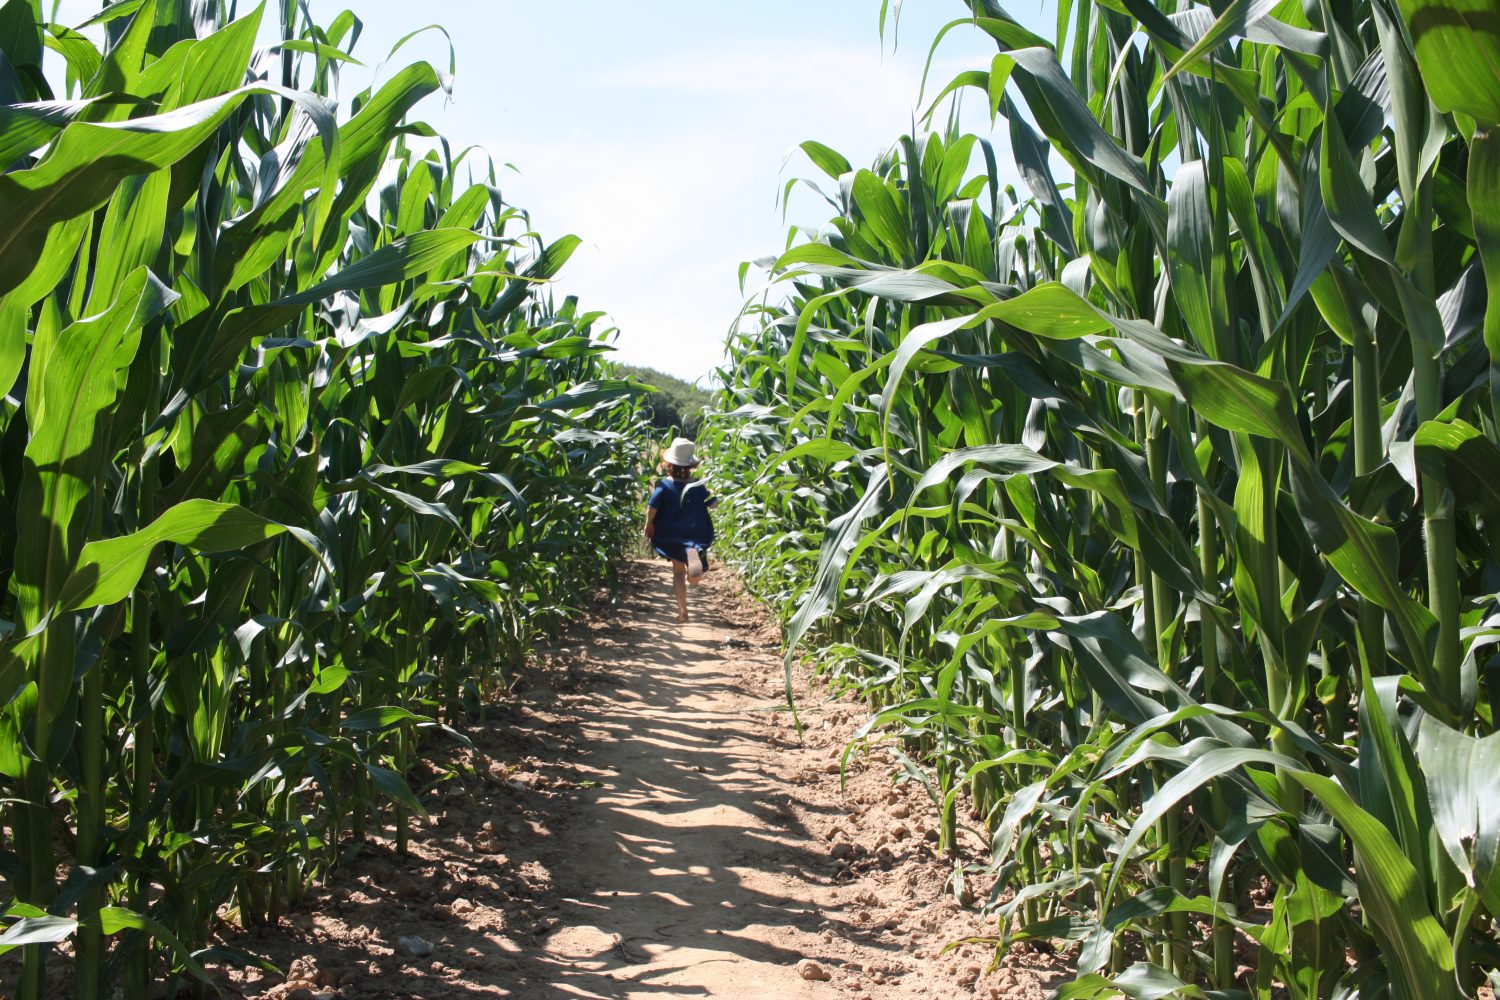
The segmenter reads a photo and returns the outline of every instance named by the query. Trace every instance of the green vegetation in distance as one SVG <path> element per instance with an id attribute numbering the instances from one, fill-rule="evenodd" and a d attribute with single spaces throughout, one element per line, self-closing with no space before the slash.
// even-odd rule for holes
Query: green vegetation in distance
<path id="1" fill-rule="evenodd" d="M 949 126 L 903 138 L 867 170 L 816 141 L 802 146 L 836 215 L 819 236 L 794 235 L 772 270 L 786 294 L 751 303 L 734 332 L 718 409 L 705 428 L 725 547 L 756 591 L 785 614 L 790 659 L 804 649 L 878 711 L 854 751 L 898 739 L 929 780 L 945 846 L 956 845 L 965 800 L 987 831 L 997 954 L 1022 941 L 1069 947 L 1077 972 L 1057 997 L 1447 998 L 1472 995 L 1500 969 L 1500 653 L 1500 297 L 1489 295 L 1500 273 L 1500 33 L 1491 0 L 1349 0 L 1200 6 L 1164 0 L 1078 0 L 1060 5 L 1056 40 L 1037 36 L 990 0 L 973 0 L 944 31 L 982 32 L 997 52 L 941 90 L 981 101 L 1004 132 L 1028 193 L 1002 186 L 992 143 Z M 978 871 L 954 864 L 955 888 Z"/>
<path id="2" fill-rule="evenodd" d="M 367 836 L 393 834 L 400 850 L 429 790 L 407 785 L 423 743 L 464 740 L 461 730 L 533 647 L 614 570 L 639 508 L 639 458 L 651 437 L 637 386 L 604 359 L 611 331 L 548 285 L 579 241 L 542 241 L 471 150 L 457 155 L 409 112 L 446 78 L 421 61 L 381 73 L 382 84 L 339 105 L 335 85 L 363 26 L 350 11 L 317 26 L 293 0 L 231 20 L 221 3 L 133 0 L 104 7 L 108 46 L 44 20 L 35 0 L 5 0 L 0 18 L 0 608 L 0 810 L 5 826 L 3 952 L 23 952 L 10 997 L 145 998 L 204 988 L 205 966 L 262 961 L 214 944 L 222 923 L 271 923 Z M 256 50 L 264 17 L 279 17 L 283 41 L 274 52 Z M 47 983 L 47 957 L 68 942 L 65 977 Z M 66 61 L 64 81 L 42 74 L 47 48 Z"/>
<path id="3" fill-rule="evenodd" d="M 711 393 L 691 383 L 648 367 L 620 365 L 619 372 L 624 376 L 633 378 L 658 390 L 645 398 L 643 406 L 659 438 L 669 436 L 674 430 L 689 438 L 697 438 L 705 411 L 714 403 Z"/>

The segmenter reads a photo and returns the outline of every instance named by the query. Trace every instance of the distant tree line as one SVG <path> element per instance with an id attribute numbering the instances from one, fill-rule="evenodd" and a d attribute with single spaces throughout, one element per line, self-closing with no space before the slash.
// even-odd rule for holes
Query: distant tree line
<path id="1" fill-rule="evenodd" d="M 667 433 L 675 429 L 684 436 L 696 439 L 705 407 L 712 401 L 708 392 L 684 380 L 647 367 L 621 366 L 622 373 L 655 387 L 658 391 L 644 401 L 652 423 L 660 432 Z"/>

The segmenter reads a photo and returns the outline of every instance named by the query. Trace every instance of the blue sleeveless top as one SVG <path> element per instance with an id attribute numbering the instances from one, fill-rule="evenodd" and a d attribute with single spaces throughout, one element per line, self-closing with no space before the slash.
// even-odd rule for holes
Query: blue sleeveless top
<path id="1" fill-rule="evenodd" d="M 647 505 L 657 510 L 654 522 L 656 531 L 652 542 L 658 545 L 695 543 L 706 546 L 714 541 L 714 532 L 708 508 L 713 499 L 706 486 L 698 482 L 680 484 L 668 477 L 659 481 Z"/>

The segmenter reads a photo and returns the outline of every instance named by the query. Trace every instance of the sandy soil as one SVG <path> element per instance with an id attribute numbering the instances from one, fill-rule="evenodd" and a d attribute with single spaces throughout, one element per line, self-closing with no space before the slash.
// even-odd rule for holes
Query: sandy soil
<path id="1" fill-rule="evenodd" d="M 894 761 L 880 755 L 856 763 L 841 788 L 838 757 L 866 714 L 858 705 L 830 699 L 802 677 L 804 739 L 783 711 L 778 632 L 726 571 L 716 570 L 692 594 L 694 622 L 674 625 L 666 566 L 641 562 L 629 565 L 617 607 L 604 606 L 525 674 L 514 701 L 471 730 L 475 748 L 434 747 L 423 780 L 451 776 L 427 793 L 432 823 L 415 834 L 409 857 L 397 857 L 389 840 L 374 840 L 279 928 L 231 932 L 224 943 L 271 958 L 287 975 L 237 972 L 226 984 L 232 995 L 273 998 L 676 998 L 855 998 L 972 997 L 1041 1000 L 1057 970 L 1045 954 L 1008 954 L 991 973 L 992 947 L 972 943 L 939 955 L 948 943 L 994 930 L 942 891 L 955 862 L 935 856 L 932 808 L 921 788 L 896 781 Z M 972 861 L 984 856 L 985 846 L 971 833 L 963 846 Z"/>

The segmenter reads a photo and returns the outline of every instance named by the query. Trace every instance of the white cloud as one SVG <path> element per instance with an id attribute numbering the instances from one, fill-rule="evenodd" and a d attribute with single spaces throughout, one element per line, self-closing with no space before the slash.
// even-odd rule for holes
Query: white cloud
<path id="1" fill-rule="evenodd" d="M 637 62 L 610 73 L 601 81 L 604 85 L 720 96 L 737 102 L 808 98 L 836 100 L 857 93 L 874 103 L 901 108 L 915 101 L 918 76 L 900 63 L 886 61 L 875 47 L 849 48 L 791 40 L 768 52 L 761 46 L 730 49 L 698 50 L 670 53 L 667 57 Z"/>
<path id="2" fill-rule="evenodd" d="M 538 228 L 550 238 L 570 231 L 585 241 L 564 271 L 560 288 L 580 294 L 587 308 L 604 308 L 622 329 L 621 357 L 695 379 L 719 361 L 724 330 L 738 307 L 736 245 L 753 238 L 740 216 L 745 191 L 758 187 L 752 157 L 722 157 L 707 161 L 694 155 L 701 147 L 724 148 L 734 137 L 721 135 L 592 144 L 575 141 L 557 144 L 517 143 L 504 146 L 504 156 L 522 166 L 523 174 L 504 183 L 507 196 L 528 207 Z"/>
<path id="3" fill-rule="evenodd" d="M 801 44 L 785 45 L 768 54 L 755 47 L 671 52 L 606 71 L 594 85 L 631 96 L 651 129 L 613 129 L 603 137 L 574 131 L 552 142 L 502 134 L 485 144 L 500 160 L 517 163 L 523 174 L 504 181 L 505 191 L 529 210 L 543 233 L 577 232 L 586 242 L 564 272 L 560 288 L 580 293 L 588 308 L 604 308 L 621 328 L 620 357 L 692 379 L 705 375 L 721 361 L 724 338 L 743 302 L 738 286 L 739 262 L 780 251 L 787 230 L 776 202 L 786 178 L 819 173 L 798 153 L 797 143 L 814 137 L 840 150 L 855 164 L 869 161 L 911 126 L 921 67 L 883 58 L 877 49 Z M 829 208 L 810 192 L 794 197 L 791 221 L 821 222 Z"/>

